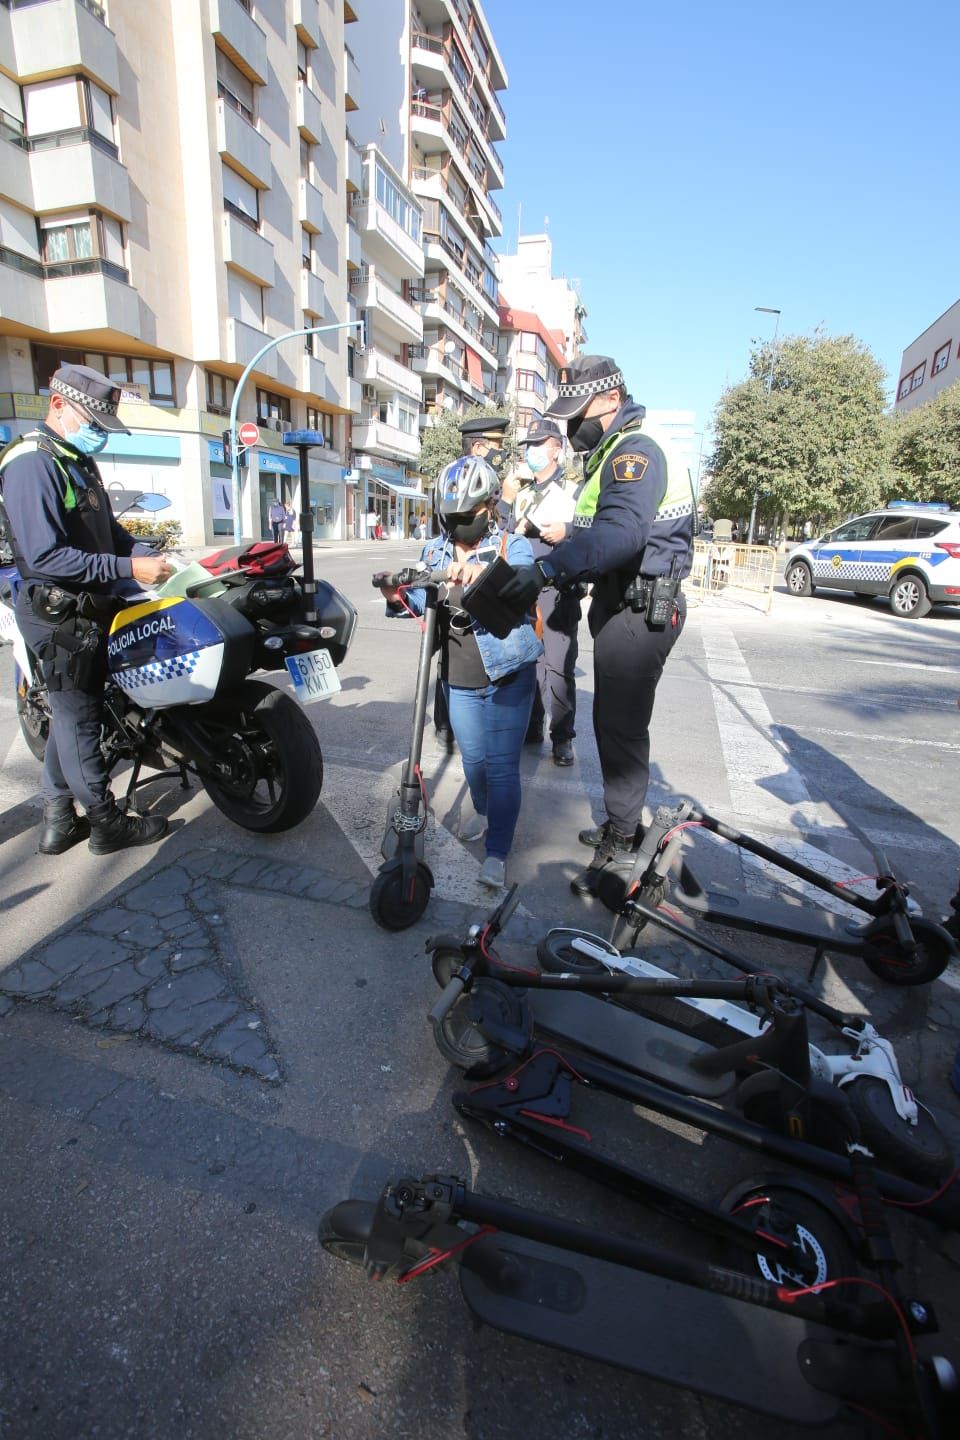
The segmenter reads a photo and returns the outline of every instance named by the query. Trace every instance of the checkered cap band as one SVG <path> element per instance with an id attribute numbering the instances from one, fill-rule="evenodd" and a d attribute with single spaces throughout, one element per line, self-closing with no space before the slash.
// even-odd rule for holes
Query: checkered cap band
<path id="1" fill-rule="evenodd" d="M 84 407 L 94 411 L 116 416 L 118 408 L 117 402 L 94 397 L 55 377 L 50 380 L 50 389 L 67 399 L 75 402 Z"/>
<path id="2" fill-rule="evenodd" d="M 624 387 L 625 383 L 622 372 L 617 371 L 612 374 L 594 380 L 572 383 L 560 383 L 559 388 L 558 398 L 563 399 L 584 397 L 604 392 L 611 389 Z"/>

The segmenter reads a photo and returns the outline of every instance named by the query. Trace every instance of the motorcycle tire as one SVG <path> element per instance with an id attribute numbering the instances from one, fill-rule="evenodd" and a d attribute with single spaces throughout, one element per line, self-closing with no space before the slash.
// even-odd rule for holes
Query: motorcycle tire
<path id="1" fill-rule="evenodd" d="M 948 1143 L 930 1112 L 921 1103 L 916 1126 L 903 1120 L 896 1111 L 888 1086 L 879 1077 L 863 1076 L 842 1087 L 844 1095 L 857 1116 L 862 1140 L 873 1152 L 879 1168 L 892 1171 L 920 1184 L 936 1185 L 947 1177 L 954 1169 L 954 1158 Z"/>
<path id="2" fill-rule="evenodd" d="M 227 774 L 214 775 L 198 770 L 199 778 L 214 805 L 234 823 L 255 833 L 279 833 L 300 824 L 313 810 L 321 793 L 323 778 L 322 754 L 315 730 L 298 704 L 287 694 L 263 682 L 248 679 L 228 701 L 218 706 L 218 719 L 205 718 L 203 728 Z"/>
<path id="3" fill-rule="evenodd" d="M 17 714 L 21 733 L 32 755 L 39 761 L 43 762 L 50 726 L 50 713 L 40 701 L 32 696 L 25 676 L 17 666 L 15 670 L 16 702 Z"/>
<path id="4" fill-rule="evenodd" d="M 918 947 L 912 957 L 902 953 L 893 930 L 873 936 L 865 950 L 864 959 L 867 968 L 876 976 L 887 983 L 902 987 L 911 987 L 930 983 L 942 974 L 954 953 L 949 941 L 937 927 L 919 917 L 911 917 L 910 924 Z"/>

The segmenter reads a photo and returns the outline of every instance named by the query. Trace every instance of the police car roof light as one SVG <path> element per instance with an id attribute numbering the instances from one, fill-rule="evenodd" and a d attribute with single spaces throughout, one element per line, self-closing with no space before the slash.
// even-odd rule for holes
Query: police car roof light
<path id="1" fill-rule="evenodd" d="M 950 513 L 950 505 L 943 502 L 920 502 L 905 500 L 890 500 L 886 506 L 887 510 L 904 508 L 914 510 L 926 510 L 944 513 Z"/>

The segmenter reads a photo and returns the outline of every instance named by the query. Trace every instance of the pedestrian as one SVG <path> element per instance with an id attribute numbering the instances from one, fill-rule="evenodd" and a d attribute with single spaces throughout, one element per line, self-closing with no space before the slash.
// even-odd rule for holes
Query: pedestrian
<path id="1" fill-rule="evenodd" d="M 525 568 L 504 588 L 503 596 L 521 608 L 533 602 L 547 585 L 592 582 L 589 627 L 594 640 L 594 725 L 602 773 L 606 818 L 600 826 L 580 832 L 579 840 L 595 852 L 589 867 L 571 882 L 575 894 L 594 894 L 600 872 L 610 864 L 630 863 L 638 841 L 649 776 L 649 729 L 657 686 L 665 663 L 682 630 L 686 609 L 679 582 L 691 570 L 694 497 L 684 478 L 670 474 L 663 450 L 641 430 L 645 409 L 631 400 L 619 367 L 608 356 L 581 357 L 561 370 L 558 396 L 546 415 L 566 422 L 568 443 L 584 457 L 584 483 L 576 503 L 573 532 L 546 557 Z"/>
<path id="2" fill-rule="evenodd" d="M 466 420 L 459 426 L 463 455 L 484 459 L 502 481 L 501 475 L 504 459 L 504 440 L 509 421 L 509 415 L 485 415 Z M 437 742 L 451 753 L 455 747 L 455 738 L 449 722 L 443 688 L 438 677 L 435 689 L 433 717 Z M 497 519 L 502 528 L 506 528 L 510 508 L 502 504 L 502 492 L 497 501 Z M 443 531 L 442 517 L 435 511 L 442 535 Z"/>
<path id="3" fill-rule="evenodd" d="M 554 763 L 562 768 L 574 765 L 573 740 L 575 736 L 576 696 L 575 670 L 578 653 L 578 630 L 581 617 L 581 587 L 574 586 L 562 591 L 552 588 L 542 590 L 537 603 L 544 652 L 538 663 L 538 683 L 526 744 L 540 744 L 544 738 L 544 726 L 547 721 Z M 534 560 L 546 558 L 555 546 L 572 534 L 576 484 L 565 479 L 562 467 L 563 436 L 555 421 L 539 418 L 531 424 L 522 443 L 530 480 L 519 488 L 513 505 L 512 528 L 530 539 Z"/>
<path id="4" fill-rule="evenodd" d="M 286 516 L 285 506 L 279 497 L 275 497 L 269 508 L 268 519 L 271 526 L 273 539 L 278 544 L 282 542 Z"/>
<path id="5" fill-rule="evenodd" d="M 379 517 L 375 509 L 372 505 L 366 516 L 366 522 L 367 538 L 372 541 L 378 537 L 376 533 L 379 524 Z"/>
<path id="6" fill-rule="evenodd" d="M 286 543 L 288 547 L 292 545 L 297 524 L 297 517 L 292 503 L 286 502 L 284 506 L 285 515 L 284 524 Z"/>
<path id="7" fill-rule="evenodd" d="M 440 518 L 441 534 L 425 543 L 419 561 L 431 570 L 446 570 L 450 582 L 442 591 L 438 609 L 439 673 L 452 729 L 459 747 L 473 808 L 460 822 L 459 837 L 468 842 L 486 837 L 486 856 L 478 879 L 491 889 L 503 888 L 521 803 L 520 757 L 536 684 L 536 664 L 542 649 L 529 614 L 503 640 L 488 632 L 461 607 L 463 588 L 475 581 L 501 553 L 512 566 L 530 566 L 534 560 L 528 540 L 498 527 L 494 512 L 501 484 L 493 468 L 478 458 L 462 457 L 444 468 L 437 482 L 435 512 Z M 425 608 L 423 590 L 400 591 L 381 585 L 391 614 L 404 614 L 404 604 L 418 614 Z"/>
<path id="8" fill-rule="evenodd" d="M 3 486 L 3 523 L 21 580 L 16 609 L 18 629 L 34 655 L 48 693 L 50 720 L 41 780 L 44 811 L 39 853 L 56 856 L 88 837 L 90 852 L 101 855 L 158 841 L 168 830 L 165 817 L 119 810 L 110 791 L 100 742 L 104 688 L 107 674 L 106 633 L 110 619 L 123 606 L 123 592 L 161 582 L 173 573 L 168 560 L 137 540 L 114 519 L 94 456 L 106 446 L 110 434 L 130 434 L 116 416 L 121 391 L 111 380 L 90 367 L 65 364 L 52 375 L 46 420 L 10 445 L 0 459 L 0 480 Z M 86 812 L 78 815 L 75 802 Z"/>
<path id="9" fill-rule="evenodd" d="M 426 514 L 422 512 L 416 516 L 411 538 L 421 541 L 426 538 L 425 526 L 426 526 Z"/>

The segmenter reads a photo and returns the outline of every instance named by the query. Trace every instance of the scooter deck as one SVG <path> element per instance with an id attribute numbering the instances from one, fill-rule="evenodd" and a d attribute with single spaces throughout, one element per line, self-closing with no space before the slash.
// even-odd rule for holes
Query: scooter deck
<path id="1" fill-rule="evenodd" d="M 577 992 L 546 991 L 532 988 L 527 995 L 536 1027 L 620 1066 L 652 1079 L 668 1087 L 702 1099 L 721 1100 L 730 1093 L 735 1083 L 734 1075 L 704 1076 L 692 1069 L 690 1062 L 695 1056 L 710 1053 L 712 1048 L 696 1038 L 632 1011 L 601 1001 L 597 997 Z"/>
<path id="2" fill-rule="evenodd" d="M 466 1252 L 460 1268 L 461 1289 L 469 1309 L 483 1322 L 506 1333 L 597 1360 L 789 1421 L 814 1426 L 831 1422 L 842 1407 L 836 1396 L 817 1390 L 804 1379 L 801 1346 L 810 1339 L 834 1340 L 834 1332 L 798 1318 L 634 1270 L 510 1235 L 486 1238 Z M 510 1256 L 501 1279 L 494 1265 L 484 1263 L 484 1247 Z"/>

